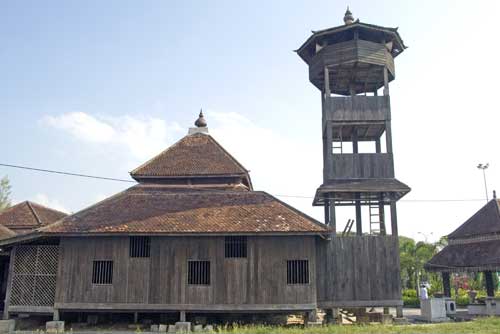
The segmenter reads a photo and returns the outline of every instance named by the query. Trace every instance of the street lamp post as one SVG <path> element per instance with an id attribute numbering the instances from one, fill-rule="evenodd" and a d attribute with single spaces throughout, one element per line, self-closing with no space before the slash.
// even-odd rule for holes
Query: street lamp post
<path id="1" fill-rule="evenodd" d="M 477 168 L 482 170 L 483 174 L 484 183 L 485 189 L 486 199 L 487 203 L 489 200 L 488 195 L 487 184 L 485 170 L 489 167 L 489 163 L 485 163 L 487 164 L 478 164 Z"/>

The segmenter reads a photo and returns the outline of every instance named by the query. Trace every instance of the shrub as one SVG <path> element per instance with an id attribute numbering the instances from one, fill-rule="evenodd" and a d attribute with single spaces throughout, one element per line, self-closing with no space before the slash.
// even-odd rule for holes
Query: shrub
<path id="1" fill-rule="evenodd" d="M 413 289 L 407 289 L 403 290 L 403 291 L 402 295 L 406 297 L 412 297 L 416 298 L 417 296 L 417 294 L 415 290 Z"/>

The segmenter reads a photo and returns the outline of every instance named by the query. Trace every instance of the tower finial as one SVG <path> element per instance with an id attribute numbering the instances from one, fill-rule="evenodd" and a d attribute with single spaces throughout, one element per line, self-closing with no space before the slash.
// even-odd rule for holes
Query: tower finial
<path id="1" fill-rule="evenodd" d="M 352 24 L 354 22 L 354 18 L 349 8 L 349 6 L 347 6 L 347 9 L 344 16 L 344 23 L 347 25 Z"/>
<path id="2" fill-rule="evenodd" d="M 198 119 L 194 123 L 196 127 L 207 127 L 207 123 L 204 117 L 202 109 L 200 109 L 200 111 Z"/>

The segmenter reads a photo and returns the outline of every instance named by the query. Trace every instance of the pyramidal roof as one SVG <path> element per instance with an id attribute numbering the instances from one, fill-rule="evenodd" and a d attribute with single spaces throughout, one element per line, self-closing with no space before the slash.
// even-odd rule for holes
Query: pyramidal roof
<path id="1" fill-rule="evenodd" d="M 231 155 L 209 134 L 197 132 L 184 137 L 177 142 L 130 173 L 133 178 L 139 182 L 151 180 L 163 180 L 185 178 L 216 178 L 241 177 L 244 184 L 251 188 L 251 181 L 247 170 Z"/>
<path id="2" fill-rule="evenodd" d="M 0 214 L 0 225 L 4 226 L 16 232 L 27 232 L 33 229 L 50 224 L 68 215 L 67 214 L 30 201 L 24 201 L 4 210 Z"/>
<path id="3" fill-rule="evenodd" d="M 451 239 L 466 238 L 474 236 L 493 234 L 500 233 L 500 201 L 496 199 L 492 199 L 484 206 L 464 223 L 448 236 Z"/>

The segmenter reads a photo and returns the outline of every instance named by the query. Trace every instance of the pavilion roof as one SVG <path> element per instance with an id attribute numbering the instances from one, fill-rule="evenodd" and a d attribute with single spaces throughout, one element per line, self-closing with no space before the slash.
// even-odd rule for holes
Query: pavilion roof
<path id="1" fill-rule="evenodd" d="M 0 224 L 8 228 L 9 229 L 19 233 L 27 232 L 33 229 L 50 224 L 68 215 L 67 214 L 30 201 L 24 201 L 6 209 L 0 212 Z"/>

